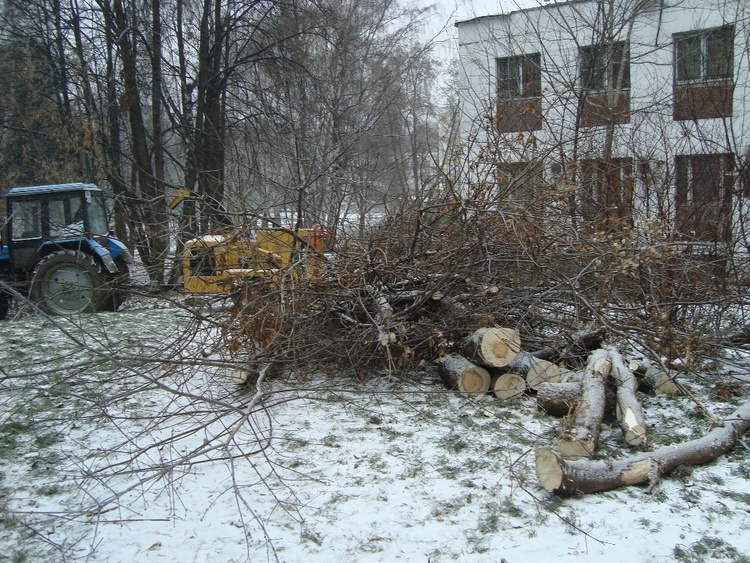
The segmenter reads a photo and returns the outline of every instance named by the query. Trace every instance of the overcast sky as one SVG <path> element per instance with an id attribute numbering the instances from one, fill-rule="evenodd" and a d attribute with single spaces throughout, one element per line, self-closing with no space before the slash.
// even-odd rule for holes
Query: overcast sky
<path id="1" fill-rule="evenodd" d="M 456 21 L 470 19 L 481 16 L 503 13 L 507 13 L 522 8 L 526 8 L 536 6 L 543 2 L 540 0 L 436 0 L 439 12 L 442 18 L 449 18 L 452 20 L 451 25 Z M 428 0 L 425 0 L 426 5 L 432 3 Z"/>

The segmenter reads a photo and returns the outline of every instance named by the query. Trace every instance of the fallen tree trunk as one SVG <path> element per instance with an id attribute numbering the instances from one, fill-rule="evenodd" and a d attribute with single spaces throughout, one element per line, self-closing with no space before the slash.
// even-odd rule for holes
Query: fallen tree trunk
<path id="1" fill-rule="evenodd" d="M 617 418 L 620 422 L 624 440 L 629 447 L 643 444 L 646 439 L 646 425 L 644 412 L 636 396 L 638 384 L 634 374 L 626 367 L 623 357 L 614 347 L 607 348 L 612 366 L 611 374 L 617 385 L 617 399 L 616 410 Z"/>
<path id="2" fill-rule="evenodd" d="M 724 420 L 723 426 L 716 427 L 703 437 L 680 444 L 666 446 L 651 452 L 616 460 L 606 460 L 598 461 L 584 460 L 570 461 L 563 459 L 561 455 L 549 449 L 539 448 L 536 452 L 536 472 L 540 483 L 547 491 L 563 496 L 592 493 L 615 489 L 624 486 L 649 482 L 650 486 L 647 492 L 651 492 L 661 477 L 681 465 L 699 465 L 713 460 L 734 448 L 740 436 L 750 428 L 750 401 L 744 404 Z"/>
<path id="3" fill-rule="evenodd" d="M 590 356 L 581 384 L 581 402 L 576 410 L 572 428 L 566 431 L 557 444 L 557 450 L 566 459 L 575 459 L 592 456 L 597 446 L 605 409 L 607 379 L 611 368 L 611 364 L 607 351 L 599 349 Z"/>
<path id="4" fill-rule="evenodd" d="M 520 398 L 526 392 L 526 379 L 520 375 L 515 373 L 505 373 L 492 379 L 491 389 L 497 398 L 503 400 L 508 400 Z"/>
<path id="5" fill-rule="evenodd" d="M 579 405 L 581 398 L 581 386 L 580 382 L 553 383 L 549 382 L 541 384 L 538 388 L 536 398 L 538 408 L 550 415 L 560 417 L 572 414 Z"/>
<path id="6" fill-rule="evenodd" d="M 474 364 L 466 358 L 457 354 L 451 354 L 441 359 L 438 363 L 438 370 L 444 384 L 451 389 L 457 389 L 462 393 L 467 395 L 481 393 L 485 393 L 489 390 L 491 379 L 489 372 L 485 369 Z"/>
<path id="7" fill-rule="evenodd" d="M 505 367 L 511 363 L 520 350 L 521 346 L 520 334 L 518 330 L 507 328 L 480 328 L 463 341 L 463 347 L 467 358 L 471 361 L 486 367 Z"/>

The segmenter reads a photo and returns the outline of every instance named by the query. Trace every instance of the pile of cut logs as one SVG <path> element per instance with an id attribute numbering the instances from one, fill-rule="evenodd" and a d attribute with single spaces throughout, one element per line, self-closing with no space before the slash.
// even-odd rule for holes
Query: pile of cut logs
<path id="1" fill-rule="evenodd" d="M 598 492 L 626 485 L 650 482 L 652 489 L 660 477 L 680 465 L 691 465 L 710 461 L 732 448 L 741 434 L 750 427 L 750 401 L 703 438 L 618 460 L 593 461 L 589 459 L 595 454 L 604 417 L 613 412 L 619 422 L 626 447 L 643 446 L 647 440 L 645 416 L 637 397 L 637 391 L 673 395 L 681 394 L 679 387 L 670 375 L 661 370 L 626 361 L 615 347 L 603 344 L 602 331 L 584 331 L 543 350 L 531 353 L 523 351 L 519 331 L 508 328 L 482 328 L 467 337 L 462 344 L 464 355 L 452 354 L 438 361 L 439 372 L 445 385 L 466 395 L 490 393 L 503 400 L 517 399 L 528 393 L 535 393 L 538 408 L 552 415 L 566 417 L 555 449 L 539 448 L 536 452 L 536 472 L 541 485 L 548 491 L 562 495 Z M 563 374 L 557 362 L 572 357 L 585 358 L 585 370 Z"/>

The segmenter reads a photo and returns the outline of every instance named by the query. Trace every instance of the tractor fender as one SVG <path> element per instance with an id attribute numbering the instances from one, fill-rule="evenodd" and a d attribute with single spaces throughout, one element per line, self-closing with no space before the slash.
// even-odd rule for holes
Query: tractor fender
<path id="1" fill-rule="evenodd" d="M 113 238 L 108 238 L 107 241 L 108 248 L 110 253 L 115 260 L 122 258 L 126 264 L 131 265 L 134 263 L 133 257 L 128 249 L 120 240 Z"/>
<path id="2" fill-rule="evenodd" d="M 88 244 L 93 252 L 100 260 L 108 272 L 113 274 L 119 271 L 109 250 L 101 245 L 95 240 L 91 238 L 85 238 L 86 243 Z"/>

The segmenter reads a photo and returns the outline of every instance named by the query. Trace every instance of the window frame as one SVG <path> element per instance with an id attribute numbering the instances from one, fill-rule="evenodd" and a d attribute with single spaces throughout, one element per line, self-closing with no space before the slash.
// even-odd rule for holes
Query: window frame
<path id="1" fill-rule="evenodd" d="M 499 99 L 525 99 L 541 97 L 541 55 L 539 52 L 496 58 L 496 91 Z"/>
<path id="2" fill-rule="evenodd" d="M 674 156 L 674 197 L 676 229 L 680 233 L 705 242 L 714 242 L 729 241 L 731 236 L 730 222 L 723 221 L 730 215 L 731 204 L 730 200 L 734 185 L 735 155 L 731 153 L 706 153 L 702 154 L 679 154 Z"/>
<path id="3" fill-rule="evenodd" d="M 625 40 L 604 44 L 602 43 L 579 47 L 579 85 L 582 91 L 591 92 L 626 91 L 631 89 L 629 46 Z M 614 84 L 624 63 L 625 67 L 621 84 Z"/>
<path id="4" fill-rule="evenodd" d="M 734 25 L 726 25 L 712 28 L 673 34 L 673 68 L 675 84 L 689 84 L 732 81 L 734 77 Z M 688 57 L 698 57 L 700 61 L 699 76 L 694 71 L 689 73 L 690 67 L 697 67 L 694 60 L 688 61 Z M 719 72 L 712 72 L 713 68 L 719 68 Z M 712 49 L 718 49 L 717 53 L 711 53 Z"/>
<path id="5" fill-rule="evenodd" d="M 635 163 L 631 155 L 606 159 L 599 157 L 581 159 L 578 163 L 579 177 L 578 181 L 583 200 L 584 216 L 590 219 L 606 220 L 611 219 L 625 220 L 632 223 L 635 204 Z"/>

